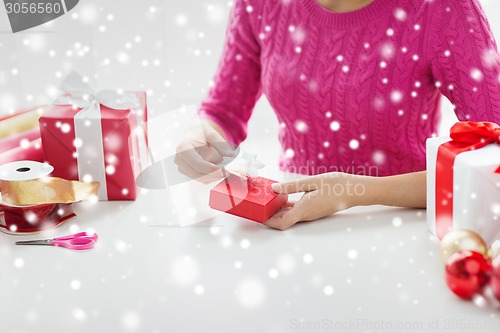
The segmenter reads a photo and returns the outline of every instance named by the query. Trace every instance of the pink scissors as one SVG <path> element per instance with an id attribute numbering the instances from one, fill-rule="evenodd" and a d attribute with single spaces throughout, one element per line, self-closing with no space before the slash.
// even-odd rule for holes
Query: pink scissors
<path id="1" fill-rule="evenodd" d="M 98 239 L 98 235 L 96 233 L 92 234 L 88 234 L 87 232 L 80 232 L 75 234 L 56 238 L 51 239 L 39 240 L 23 241 L 19 241 L 14 244 L 19 245 L 45 245 L 62 247 L 73 250 L 78 251 L 88 250 L 92 249 L 95 245 Z"/>

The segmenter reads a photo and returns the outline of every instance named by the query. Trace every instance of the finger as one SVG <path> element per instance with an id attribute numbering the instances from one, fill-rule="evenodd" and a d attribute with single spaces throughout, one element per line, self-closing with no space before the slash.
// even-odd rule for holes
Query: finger
<path id="1" fill-rule="evenodd" d="M 293 208 L 291 207 L 284 207 L 282 208 L 274 214 L 273 213 L 273 217 L 279 218 L 281 217 L 287 212 L 291 209 Z"/>
<path id="2" fill-rule="evenodd" d="M 191 178 L 195 181 L 205 184 L 209 184 L 218 181 L 220 181 L 223 177 L 212 174 L 204 175 L 196 173 L 191 170 L 182 168 L 178 168 L 178 171 L 183 174 Z"/>
<path id="3" fill-rule="evenodd" d="M 209 174 L 202 174 L 193 169 L 192 167 L 183 160 L 179 160 L 177 163 L 179 172 L 193 179 L 201 182 L 207 184 L 224 178 L 223 173 L 221 169 L 217 169 L 217 170 Z"/>
<path id="4" fill-rule="evenodd" d="M 186 176 L 192 179 L 195 179 L 200 177 L 200 174 L 199 174 L 193 170 L 194 169 L 179 166 L 178 168 L 178 172 L 181 174 Z"/>
<path id="5" fill-rule="evenodd" d="M 221 156 L 234 157 L 235 157 L 235 153 L 229 143 L 216 131 L 212 131 L 207 135 L 205 137 L 206 142 L 211 146 L 217 150 Z"/>
<path id="6" fill-rule="evenodd" d="M 290 194 L 300 192 L 307 192 L 312 191 L 318 189 L 317 178 L 313 177 L 307 177 L 302 179 L 293 181 L 279 183 L 275 183 L 271 184 L 272 190 L 277 193 L 286 194 Z"/>
<path id="7" fill-rule="evenodd" d="M 179 158 L 186 162 L 189 166 L 197 172 L 201 174 L 209 174 L 219 168 L 216 165 L 203 159 L 201 155 L 198 153 L 194 147 L 190 147 L 192 148 L 177 153 L 179 156 Z"/>
<path id="8" fill-rule="evenodd" d="M 200 156 L 205 160 L 212 163 L 217 164 L 222 162 L 223 161 L 223 157 L 215 148 L 208 145 L 203 145 L 203 146 L 195 148 Z"/>
<path id="9" fill-rule="evenodd" d="M 299 212 L 295 209 L 297 208 L 292 207 L 284 212 L 283 214 L 278 214 L 280 215 L 273 216 L 264 223 L 266 225 L 272 228 L 280 230 L 285 230 L 287 229 L 299 221 L 300 221 L 300 218 L 298 214 Z"/>

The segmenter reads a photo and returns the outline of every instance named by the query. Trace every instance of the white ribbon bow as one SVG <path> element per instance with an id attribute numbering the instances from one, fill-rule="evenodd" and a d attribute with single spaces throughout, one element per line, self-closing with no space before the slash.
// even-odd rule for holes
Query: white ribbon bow
<path id="1" fill-rule="evenodd" d="M 235 159 L 232 164 L 232 169 L 235 170 L 233 173 L 245 178 L 258 176 L 259 171 L 257 170 L 264 168 L 265 165 L 257 159 L 257 155 L 248 153 L 242 150 L 241 151 L 240 158 Z"/>
<path id="2" fill-rule="evenodd" d="M 55 104 L 62 105 L 72 105 L 77 108 L 85 108 L 79 112 L 86 112 L 87 109 L 96 108 L 100 109 L 100 105 L 117 110 L 128 110 L 134 108 L 139 107 L 139 102 L 134 94 L 126 93 L 122 93 L 115 90 L 107 89 L 101 90 L 96 92 L 84 79 L 81 75 L 76 72 L 72 71 L 67 76 L 62 82 L 60 86 L 61 93 L 56 99 Z"/>

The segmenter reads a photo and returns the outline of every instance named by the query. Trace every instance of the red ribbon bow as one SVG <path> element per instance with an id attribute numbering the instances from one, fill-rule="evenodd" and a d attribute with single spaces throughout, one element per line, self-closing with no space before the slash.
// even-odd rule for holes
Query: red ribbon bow
<path id="1" fill-rule="evenodd" d="M 491 122 L 476 122 L 469 121 L 465 122 L 457 122 L 450 130 L 450 136 L 453 141 L 468 144 L 477 149 L 492 143 L 496 143 L 500 144 L 500 127 L 498 124 Z"/>
<path id="2" fill-rule="evenodd" d="M 453 199 L 453 167 L 456 156 L 461 153 L 472 150 L 479 149 L 489 144 L 494 143 L 500 144 L 500 126 L 492 122 L 479 122 L 465 121 L 454 124 L 450 130 L 450 136 L 452 140 L 441 145 L 438 149 L 436 168 L 436 228 L 437 234 L 440 239 L 448 232 L 452 229 Z M 500 173 L 500 166 L 496 169 L 495 173 Z"/>

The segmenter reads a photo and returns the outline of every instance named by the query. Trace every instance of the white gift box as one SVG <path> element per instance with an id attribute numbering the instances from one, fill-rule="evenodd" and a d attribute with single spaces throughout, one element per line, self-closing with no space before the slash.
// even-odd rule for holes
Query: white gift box
<path id="1" fill-rule="evenodd" d="M 448 137 L 428 138 L 426 144 L 427 172 L 427 221 L 429 230 L 441 239 L 449 231 L 455 229 L 467 229 L 478 232 L 489 245 L 500 237 L 500 145 L 493 143 L 479 149 L 462 152 L 456 155 L 451 170 L 441 170 L 438 175 L 435 168 L 444 161 L 438 159 L 444 156 L 438 156 L 438 148 L 445 143 L 452 140 Z M 441 195 L 436 193 L 436 180 L 440 177 L 448 177 L 452 175 L 444 173 L 453 173 L 452 197 L 448 200 Z M 444 206 L 452 204 L 452 217 L 441 214 Z"/>

